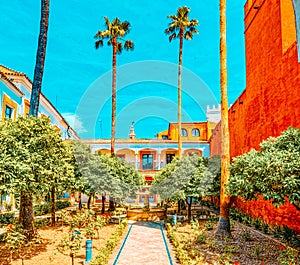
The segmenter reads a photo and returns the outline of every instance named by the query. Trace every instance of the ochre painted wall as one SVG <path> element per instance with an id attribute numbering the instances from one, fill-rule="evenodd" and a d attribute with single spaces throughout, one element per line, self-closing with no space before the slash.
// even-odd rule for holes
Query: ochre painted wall
<path id="1" fill-rule="evenodd" d="M 287 129 L 289 126 L 300 127 L 300 66 L 297 56 L 297 47 L 295 34 L 296 30 L 295 25 L 290 18 L 293 14 L 293 9 L 291 4 L 291 0 L 272 0 L 266 1 L 258 0 L 252 1 L 252 5 L 245 4 L 245 30 L 246 64 L 246 88 L 229 110 L 230 148 L 232 157 L 248 152 L 252 148 L 259 148 L 259 143 L 270 136 L 278 136 L 282 131 Z M 215 130 L 210 142 L 212 146 L 217 146 L 220 141 L 220 131 Z M 215 154 L 220 150 L 217 148 L 212 148 L 211 155 Z M 285 46 L 288 42 L 289 47 Z"/>
<path id="2" fill-rule="evenodd" d="M 181 127 L 187 131 L 187 136 L 182 136 L 182 141 L 189 140 L 198 140 L 207 141 L 209 137 L 210 133 L 208 129 L 208 122 L 195 122 L 187 123 L 185 122 L 184 124 L 183 122 Z M 171 140 L 178 140 L 178 124 L 176 123 L 170 123 L 169 128 L 168 135 L 168 139 Z M 192 134 L 192 130 L 194 129 L 198 129 L 200 134 L 200 136 L 193 136 Z"/>
<path id="3" fill-rule="evenodd" d="M 271 136 L 278 136 L 284 130 L 291 126 L 300 128 L 300 64 L 298 60 L 294 14 L 292 6 L 292 0 L 248 0 L 245 6 L 245 40 L 246 62 L 246 88 L 229 110 L 230 148 L 231 158 L 248 152 L 252 148 L 259 149 L 259 143 Z M 300 213 L 294 206 L 288 203 L 279 208 L 275 208 L 269 201 L 260 200 L 252 202 L 242 202 L 239 198 L 236 203 L 240 209 L 254 217 L 261 217 L 270 224 L 282 224 L 300 232 Z M 221 141 L 220 124 L 218 124 L 210 140 L 211 148 L 211 155 L 220 154 L 221 148 Z"/>
<path id="4" fill-rule="evenodd" d="M 239 198 L 234 197 L 233 200 L 233 205 L 237 208 L 245 213 L 250 215 L 255 218 L 259 218 L 263 220 L 267 223 L 271 225 L 285 225 L 297 232 L 300 233 L 300 211 L 296 209 L 294 205 L 287 203 L 277 208 L 274 207 L 271 202 L 260 199 L 256 201 L 252 201 L 246 202 Z"/>

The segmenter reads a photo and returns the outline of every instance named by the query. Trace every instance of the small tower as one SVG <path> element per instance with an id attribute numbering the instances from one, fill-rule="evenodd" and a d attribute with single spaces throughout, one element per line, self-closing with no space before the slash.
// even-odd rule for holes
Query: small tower
<path id="1" fill-rule="evenodd" d="M 134 129 L 134 122 L 132 122 L 130 129 L 129 138 L 132 140 L 136 139 L 136 135 Z"/>
<path id="2" fill-rule="evenodd" d="M 221 106 L 219 105 L 216 107 L 214 104 L 211 109 L 210 106 L 207 106 L 206 113 L 206 117 L 207 121 L 215 123 L 218 123 L 221 119 Z"/>

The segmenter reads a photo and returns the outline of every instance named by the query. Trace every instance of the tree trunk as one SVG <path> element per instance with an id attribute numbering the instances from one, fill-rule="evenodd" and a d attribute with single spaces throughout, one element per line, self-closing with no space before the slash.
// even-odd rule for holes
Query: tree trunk
<path id="1" fill-rule="evenodd" d="M 41 0 L 41 11 L 40 30 L 38 42 L 38 47 L 36 57 L 36 63 L 34 73 L 34 77 L 32 87 L 30 103 L 30 115 L 33 116 L 38 117 L 39 101 L 41 91 L 42 81 L 44 69 L 44 65 L 46 52 L 47 38 L 48 25 L 49 13 L 49 8 L 50 0 Z"/>
<path id="2" fill-rule="evenodd" d="M 81 192 L 79 192 L 78 201 L 79 199 L 79 210 L 83 209 L 82 208 L 81 194 Z"/>
<path id="3" fill-rule="evenodd" d="M 92 197 L 92 195 L 90 195 L 88 199 L 87 206 L 88 209 L 90 210 L 91 201 Z"/>
<path id="4" fill-rule="evenodd" d="M 102 195 L 102 208 L 101 213 L 104 214 L 105 212 L 105 199 L 106 199 L 104 195 Z"/>
<path id="5" fill-rule="evenodd" d="M 114 211 L 115 209 L 115 203 L 113 198 L 111 196 L 109 199 L 109 211 Z"/>
<path id="6" fill-rule="evenodd" d="M 181 200 L 178 200 L 177 204 L 178 203 L 177 211 L 177 214 L 180 214 L 181 210 Z"/>
<path id="7" fill-rule="evenodd" d="M 186 201 L 187 201 L 188 207 L 188 222 L 192 221 L 191 220 L 191 209 L 192 201 L 192 197 L 188 197 Z"/>
<path id="8" fill-rule="evenodd" d="M 113 60 L 112 64 L 113 68 L 112 77 L 112 114 L 111 141 L 111 154 L 113 155 L 115 152 L 115 137 L 116 119 L 116 61 L 117 43 L 115 38 L 114 37 L 112 42 L 113 50 Z"/>
<path id="9" fill-rule="evenodd" d="M 220 0 L 220 62 L 221 70 L 220 68 L 221 98 L 221 131 L 222 139 L 221 162 L 221 177 L 220 200 L 220 215 L 218 227 L 216 234 L 219 235 L 230 235 L 230 221 L 229 217 L 230 205 L 230 195 L 225 192 L 225 187 L 229 180 L 230 149 L 228 117 L 228 108 L 227 85 L 227 71 L 226 38 L 226 0 Z"/>
<path id="10" fill-rule="evenodd" d="M 22 228 L 25 232 L 25 235 L 29 241 L 30 240 L 34 237 L 34 220 L 33 203 L 32 196 L 29 192 L 21 191 L 20 198 L 20 207 L 19 222 L 22 226 Z"/>
<path id="11" fill-rule="evenodd" d="M 182 98 L 182 59 L 183 41 L 183 29 L 180 29 L 180 42 L 179 55 L 178 74 L 178 156 L 181 157 L 182 155 L 182 148 L 181 129 L 181 116 Z"/>
<path id="12" fill-rule="evenodd" d="M 55 187 L 52 187 L 51 192 L 51 226 L 55 226 L 55 210 L 56 212 L 55 203 Z"/>

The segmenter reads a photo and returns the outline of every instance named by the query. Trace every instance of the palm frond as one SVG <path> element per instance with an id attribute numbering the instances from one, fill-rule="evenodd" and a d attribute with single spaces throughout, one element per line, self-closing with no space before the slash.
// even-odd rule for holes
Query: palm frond
<path id="1" fill-rule="evenodd" d="M 121 54 L 123 47 L 122 43 L 121 42 L 117 42 L 116 45 L 116 50 L 117 54 Z"/>
<path id="2" fill-rule="evenodd" d="M 186 40 L 192 40 L 192 35 L 193 35 L 190 31 L 186 31 L 184 37 Z"/>
<path id="3" fill-rule="evenodd" d="M 198 20 L 194 19 L 191 19 L 190 24 L 191 26 L 195 26 L 194 27 L 199 25 L 199 24 Z"/>
<path id="4" fill-rule="evenodd" d="M 170 42 L 175 38 L 177 37 L 176 33 L 173 33 L 173 34 L 169 36 L 169 42 Z"/>
<path id="5" fill-rule="evenodd" d="M 111 24 L 113 26 L 119 26 L 120 25 L 120 21 L 119 18 L 116 17 Z"/>
<path id="6" fill-rule="evenodd" d="M 120 28 L 124 30 L 126 33 L 126 34 L 130 32 L 130 23 L 127 21 L 125 21 L 120 24 Z"/>
<path id="7" fill-rule="evenodd" d="M 178 21 L 178 16 L 174 15 L 168 15 L 170 16 L 166 16 L 174 21 Z"/>
<path id="8" fill-rule="evenodd" d="M 95 48 L 98 49 L 99 47 L 103 47 L 103 40 L 101 39 L 102 40 L 97 40 L 95 43 Z"/>
<path id="9" fill-rule="evenodd" d="M 133 50 L 134 49 L 134 45 L 133 41 L 129 40 L 127 40 L 124 45 L 125 50 L 129 51 L 127 50 Z"/>
<path id="10" fill-rule="evenodd" d="M 187 18 L 188 20 L 188 15 L 190 11 L 190 9 L 188 7 L 184 6 L 183 7 L 179 7 L 177 12 L 177 16 L 181 18 Z"/>
<path id="11" fill-rule="evenodd" d="M 99 40 L 97 40 L 96 44 L 95 42 L 96 48 L 98 48 L 103 45 L 103 41 L 104 39 L 108 39 L 107 45 L 109 46 L 114 45 L 114 41 L 120 40 L 123 41 L 122 37 L 129 33 L 130 27 L 130 22 L 126 21 L 121 22 L 119 18 L 116 17 L 111 23 L 105 15 L 104 19 L 105 19 L 106 30 L 100 31 L 100 30 L 95 34 L 94 38 Z M 124 46 L 127 50 L 131 50 L 134 46 L 132 41 L 127 41 Z M 117 53 L 121 53 L 123 48 L 123 46 L 121 42 L 116 42 Z"/>
<path id="12" fill-rule="evenodd" d="M 172 34 L 176 31 L 176 27 L 172 26 L 174 27 L 170 27 L 165 30 L 165 34 L 168 34 L 166 35 L 171 34 Z"/>
<path id="13" fill-rule="evenodd" d="M 110 28 L 111 24 L 109 20 L 106 16 L 104 16 L 105 22 L 105 24 L 108 30 Z"/>
<path id="14" fill-rule="evenodd" d="M 193 38 L 193 34 L 197 34 L 199 32 L 196 28 L 197 25 L 198 27 L 198 20 L 192 18 L 189 22 L 189 17 L 188 17 L 190 10 L 190 8 L 183 6 L 184 7 L 179 7 L 177 10 L 177 15 L 171 15 L 167 16 L 172 20 L 169 24 L 169 28 L 165 29 L 165 34 L 170 35 L 169 38 L 170 43 L 174 38 L 179 37 L 180 32 L 184 33 L 184 38 L 188 40 L 190 40 Z"/>
<path id="15" fill-rule="evenodd" d="M 110 34 L 108 33 L 111 33 L 107 30 L 103 30 L 105 31 L 98 31 L 94 37 L 94 38 L 98 38 L 103 39 L 108 38 Z"/>

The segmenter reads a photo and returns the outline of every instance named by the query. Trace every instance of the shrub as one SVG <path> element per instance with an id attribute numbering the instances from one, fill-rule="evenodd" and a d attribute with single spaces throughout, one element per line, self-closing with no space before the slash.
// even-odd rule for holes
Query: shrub
<path id="1" fill-rule="evenodd" d="M 108 239 L 105 247 L 101 248 L 94 260 L 89 264 L 91 265 L 106 265 L 108 261 L 110 254 L 111 254 L 118 243 L 127 225 L 128 224 L 127 219 L 123 219 L 120 224 L 116 227 L 116 229 L 112 234 L 109 239 Z"/>
<path id="2" fill-rule="evenodd" d="M 8 224 L 14 224 L 16 220 L 15 215 L 14 213 L 3 213 L 5 214 L 1 214 L 0 217 L 0 227 L 3 227 L 3 225 Z"/>
<path id="3" fill-rule="evenodd" d="M 51 202 L 45 202 L 45 203 L 37 205 L 34 206 L 34 212 L 35 216 L 39 216 L 44 215 L 50 213 L 51 213 Z M 63 209 L 70 206 L 72 204 L 68 201 L 63 201 L 57 200 L 59 201 L 55 201 L 55 205 L 56 211 Z"/>

